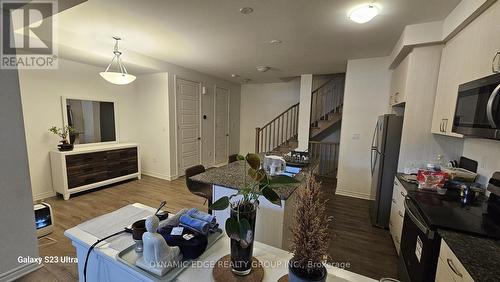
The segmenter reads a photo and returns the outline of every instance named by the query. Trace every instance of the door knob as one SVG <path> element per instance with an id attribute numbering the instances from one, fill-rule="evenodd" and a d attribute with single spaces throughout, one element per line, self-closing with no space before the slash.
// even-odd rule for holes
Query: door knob
<path id="1" fill-rule="evenodd" d="M 201 137 L 198 137 L 197 140 L 201 140 Z"/>

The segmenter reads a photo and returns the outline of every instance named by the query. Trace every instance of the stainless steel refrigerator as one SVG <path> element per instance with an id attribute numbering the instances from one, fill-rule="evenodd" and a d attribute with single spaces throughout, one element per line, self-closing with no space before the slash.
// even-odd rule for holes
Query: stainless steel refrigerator
<path id="1" fill-rule="evenodd" d="M 375 198 L 370 205 L 370 213 L 372 225 L 383 228 L 388 228 L 394 183 L 394 179 L 397 171 L 402 130 L 403 122 L 403 117 L 389 114 L 378 117 L 372 140 L 371 153 L 371 173 L 372 177 L 371 188 L 371 195 Z"/>

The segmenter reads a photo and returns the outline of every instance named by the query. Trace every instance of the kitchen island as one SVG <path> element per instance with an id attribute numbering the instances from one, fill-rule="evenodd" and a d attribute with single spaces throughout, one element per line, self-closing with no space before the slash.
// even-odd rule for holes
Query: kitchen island
<path id="1" fill-rule="evenodd" d="M 257 214 L 255 236 L 255 240 L 285 250 L 289 250 L 289 241 L 291 234 L 290 230 L 294 210 L 296 195 L 296 190 L 300 188 L 301 183 L 279 185 L 273 188 L 276 193 L 281 197 L 281 206 L 275 205 L 263 197 L 259 197 L 259 207 Z M 245 161 L 237 161 L 221 167 L 210 169 L 205 172 L 192 177 L 189 179 L 199 182 L 212 185 L 213 189 L 212 198 L 213 202 L 225 196 L 230 196 L 234 194 L 239 190 L 245 187 L 246 183 L 253 181 L 246 173 L 249 166 L 245 166 Z M 226 220 L 230 215 L 229 209 L 219 211 L 213 211 L 221 228 L 224 229 L 224 224 Z M 301 182 L 306 178 L 309 173 L 309 169 L 305 168 L 293 177 Z M 231 198 L 231 202 L 235 202 L 241 199 L 241 195 Z"/>

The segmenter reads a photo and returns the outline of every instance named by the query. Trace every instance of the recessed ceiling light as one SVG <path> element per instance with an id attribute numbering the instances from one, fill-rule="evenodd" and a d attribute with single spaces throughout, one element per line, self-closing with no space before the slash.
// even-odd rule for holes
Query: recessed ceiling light
<path id="1" fill-rule="evenodd" d="M 275 39 L 273 40 L 272 40 L 268 43 L 275 45 L 280 44 L 283 42 L 281 40 Z"/>
<path id="2" fill-rule="evenodd" d="M 380 9 L 376 5 L 372 4 L 367 4 L 360 6 L 357 7 L 352 10 L 349 15 L 349 18 L 353 21 L 360 24 L 366 23 L 370 21 L 379 14 Z"/>
<path id="3" fill-rule="evenodd" d="M 248 14 L 252 13 L 254 11 L 253 8 L 249 7 L 244 7 L 240 9 L 240 13 L 245 14 L 245 15 Z"/>
<path id="4" fill-rule="evenodd" d="M 265 72 L 269 70 L 271 68 L 268 66 L 258 66 L 256 67 L 257 71 L 261 72 Z"/>
<path id="5" fill-rule="evenodd" d="M 232 79 L 233 78 L 236 78 L 240 76 L 236 74 L 231 74 Z"/>
<path id="6" fill-rule="evenodd" d="M 245 79 L 243 79 L 245 80 L 242 82 L 247 83 L 253 80 L 247 78 Z"/>

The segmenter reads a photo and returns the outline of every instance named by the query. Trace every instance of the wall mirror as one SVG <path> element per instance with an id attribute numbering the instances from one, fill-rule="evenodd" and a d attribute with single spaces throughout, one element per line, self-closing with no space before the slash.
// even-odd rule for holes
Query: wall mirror
<path id="1" fill-rule="evenodd" d="M 70 142 L 76 145 L 81 144 L 88 144 L 106 142 L 117 142 L 116 115 L 116 106 L 114 101 L 103 101 L 68 98 L 63 98 L 62 101 L 63 108 L 64 124 L 71 126 L 75 129 L 74 133 L 70 134 Z"/>

